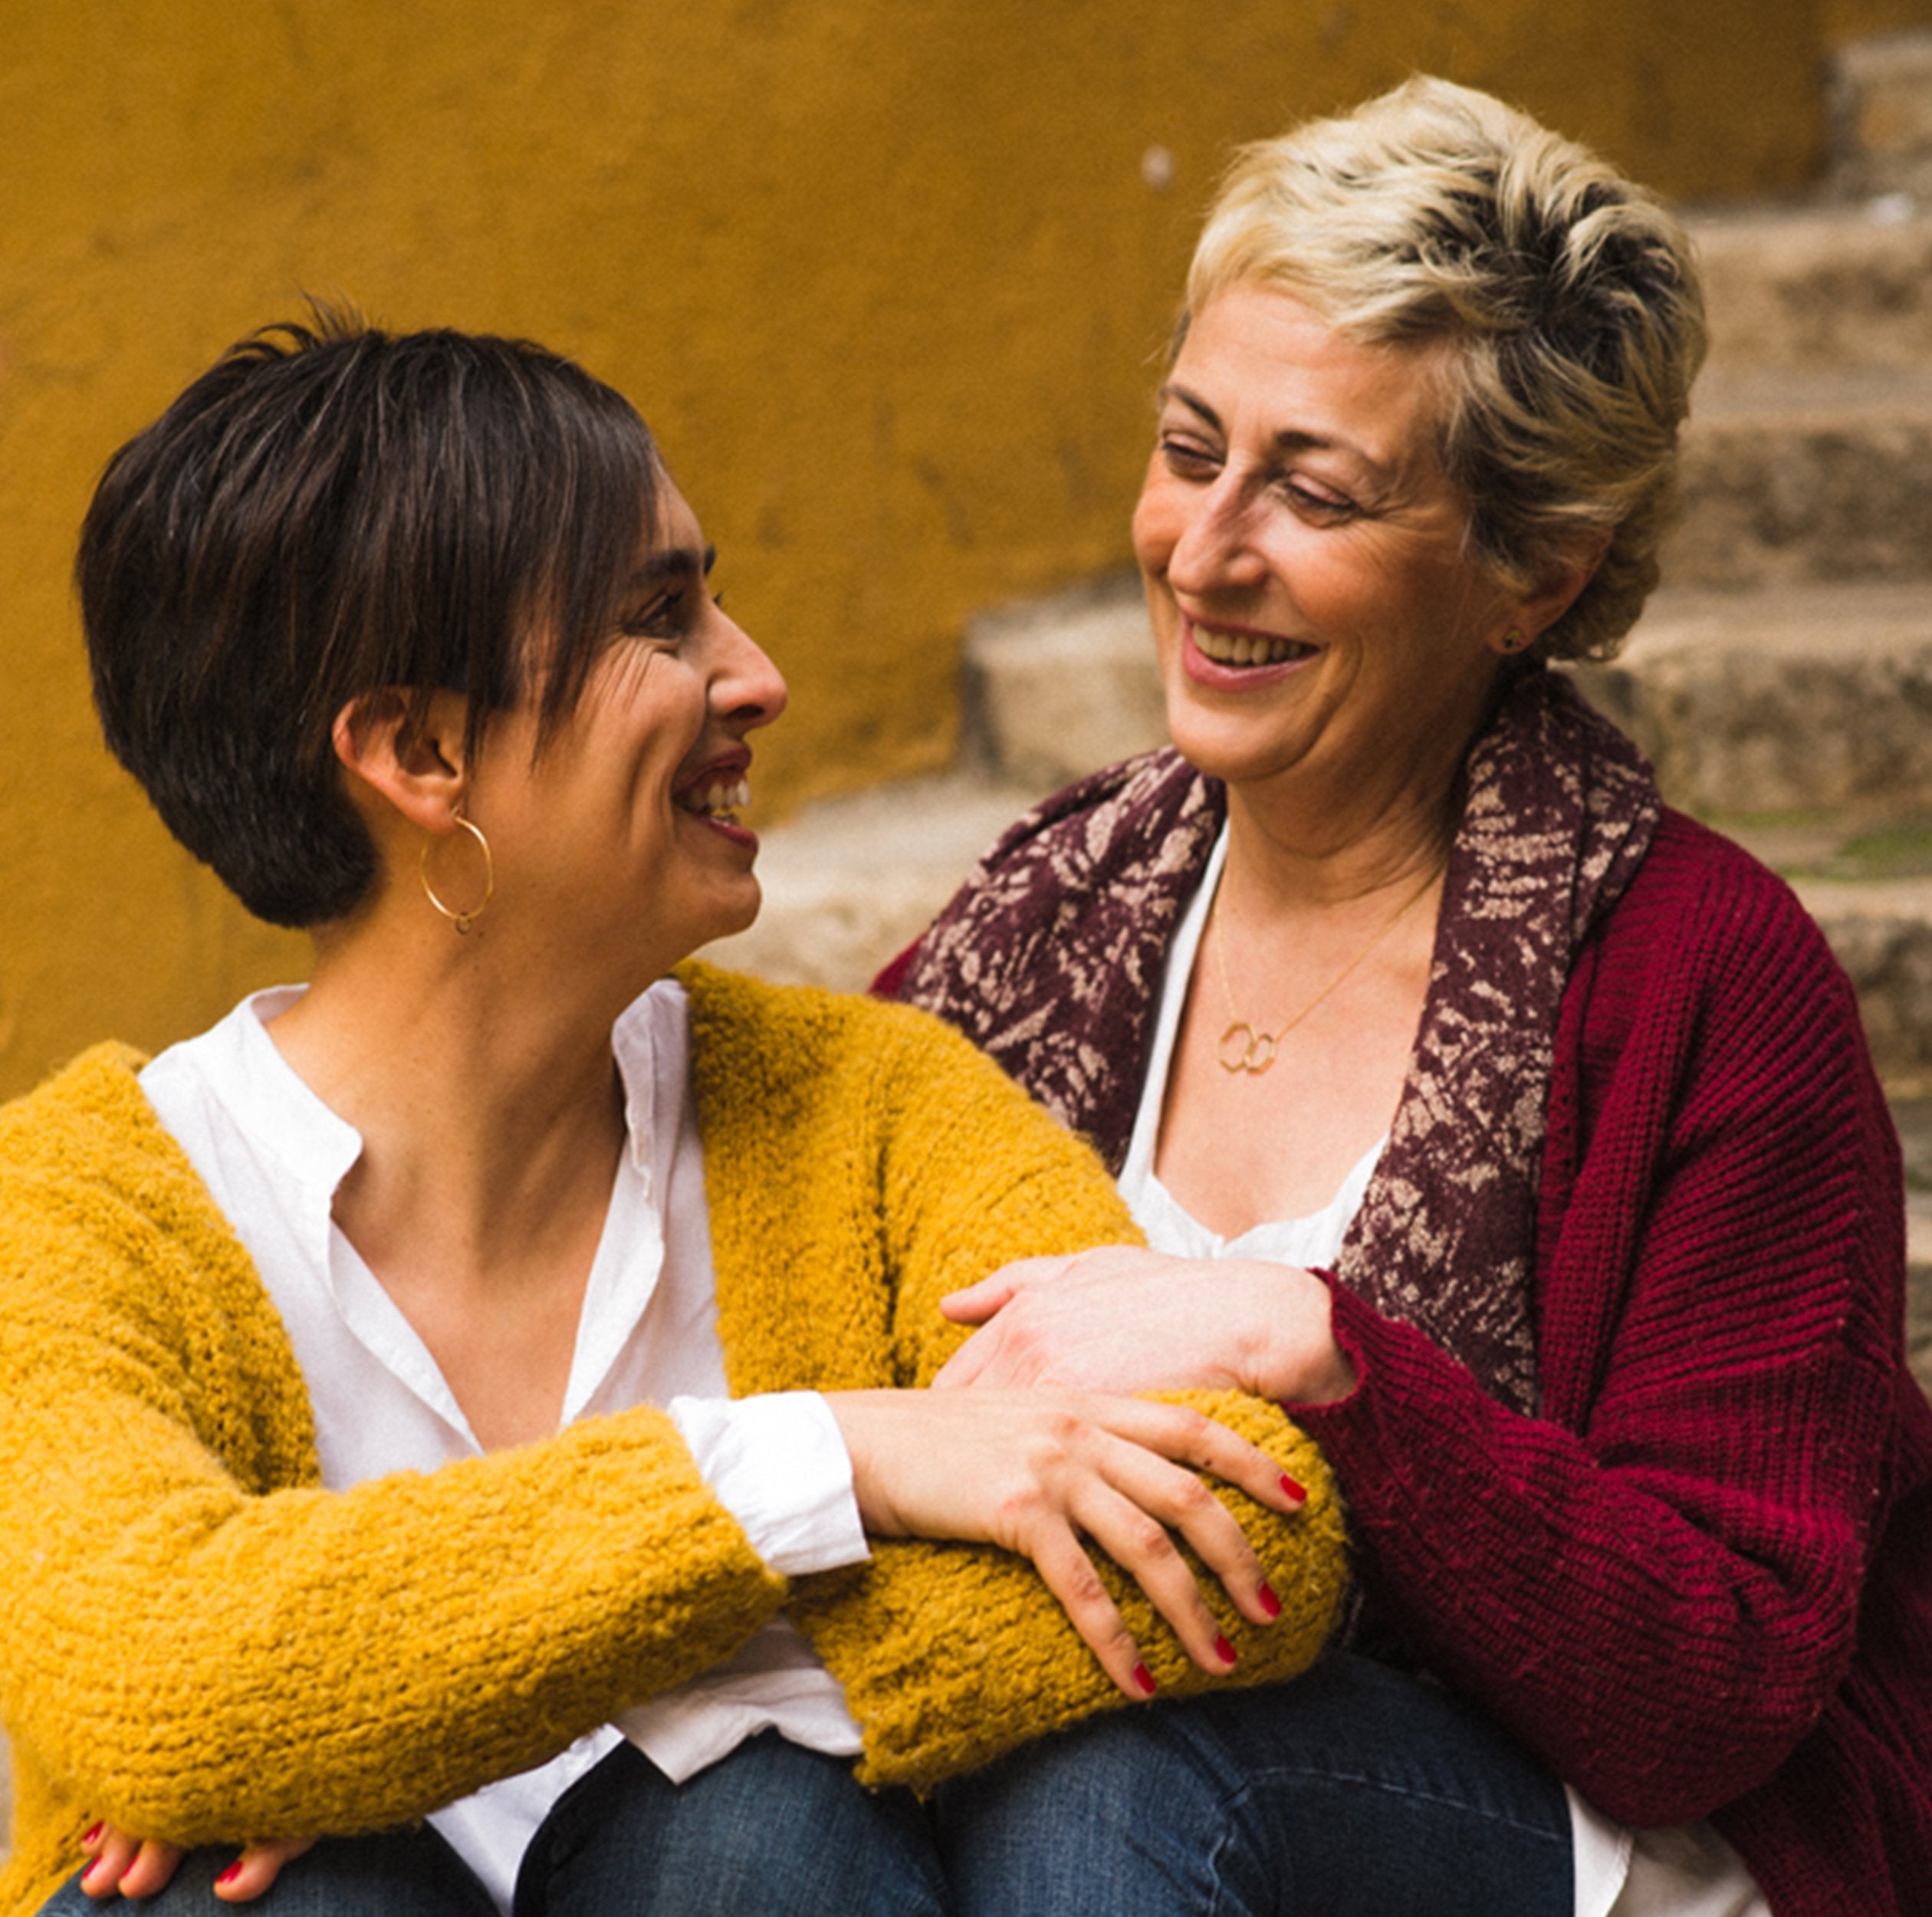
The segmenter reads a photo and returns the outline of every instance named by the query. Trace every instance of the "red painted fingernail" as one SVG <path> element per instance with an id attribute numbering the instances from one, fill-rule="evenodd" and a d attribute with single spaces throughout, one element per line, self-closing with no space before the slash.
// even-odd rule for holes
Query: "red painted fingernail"
<path id="1" fill-rule="evenodd" d="M 1285 1494 L 1292 1499 L 1306 1503 L 1307 1494 L 1303 1487 L 1283 1472 L 1280 1478 L 1281 1486 Z"/>
<path id="2" fill-rule="evenodd" d="M 239 1876 L 242 1869 L 241 1861 L 238 1859 L 219 1874 L 214 1881 L 217 1885 L 231 1883 Z"/>
<path id="3" fill-rule="evenodd" d="M 1260 1586 L 1257 1593 L 1258 1600 L 1267 1616 L 1271 1620 L 1279 1616 L 1282 1608 L 1280 1599 L 1267 1583 L 1264 1582 Z"/>
<path id="4" fill-rule="evenodd" d="M 84 1846 L 90 1846 L 98 1840 L 104 1828 L 104 1820 L 96 1822 L 84 1834 L 80 1842 Z"/>
<path id="5" fill-rule="evenodd" d="M 1155 1679 L 1143 1662 L 1136 1665 L 1132 1673 L 1133 1680 L 1145 1695 L 1152 1696 L 1158 1688 Z"/>
<path id="6" fill-rule="evenodd" d="M 1224 1664 L 1233 1666 L 1237 1661 L 1236 1651 L 1224 1636 L 1217 1636 L 1214 1647 L 1217 1655 Z"/>

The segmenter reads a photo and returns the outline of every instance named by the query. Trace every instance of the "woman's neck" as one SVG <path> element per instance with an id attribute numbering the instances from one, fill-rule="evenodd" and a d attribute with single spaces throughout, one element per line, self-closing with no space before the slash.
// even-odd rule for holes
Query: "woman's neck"
<path id="1" fill-rule="evenodd" d="M 1221 890 L 1243 917 L 1257 922 L 1276 916 L 1340 911 L 1394 890 L 1412 887 L 1444 865 L 1454 834 L 1454 792 L 1404 792 L 1378 808 L 1305 807 L 1285 802 L 1281 793 L 1230 786 L 1228 793 L 1228 849 Z"/>
<path id="2" fill-rule="evenodd" d="M 610 1044 L 618 995 L 587 993 L 577 983 L 533 978 L 436 924 L 404 940 L 351 935 L 320 943 L 310 990 L 270 1027 L 270 1035 L 294 1071 L 363 1137 L 363 1154 L 337 1194 L 336 1222 L 380 1275 L 386 1264 L 439 1270 L 476 1284 L 511 1281 L 543 1264 L 542 1247 L 577 1237 L 586 1209 L 600 1218 L 624 1135 L 623 1103 Z"/>
<path id="3" fill-rule="evenodd" d="M 586 977 L 559 978 L 436 926 L 407 928 L 402 938 L 346 935 L 322 942 L 309 992 L 270 1025 L 270 1036 L 299 1077 L 361 1135 L 363 1151 L 334 1194 L 333 1220 L 423 1342 L 485 1449 L 527 1442 L 553 1433 L 563 1411 L 590 1271 L 600 1242 L 626 1133 L 623 1097 L 611 1049 L 614 994 L 599 995 Z"/>

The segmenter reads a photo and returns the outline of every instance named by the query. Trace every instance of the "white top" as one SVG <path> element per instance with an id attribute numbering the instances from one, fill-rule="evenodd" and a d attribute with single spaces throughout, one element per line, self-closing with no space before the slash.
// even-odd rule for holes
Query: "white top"
<path id="1" fill-rule="evenodd" d="M 1189 1215 L 1154 1174 L 1158 1127 L 1179 1022 L 1226 855 L 1227 834 L 1224 827 L 1170 948 L 1145 1083 L 1119 1185 L 1154 1249 L 1181 1257 L 1267 1259 L 1305 1267 L 1332 1267 L 1387 1139 L 1380 1139 L 1351 1170 L 1326 1208 L 1310 1217 L 1263 1222 L 1234 1239 L 1224 1239 Z M 1634 1831 L 1612 1823 L 1568 1787 L 1575 1862 L 1575 1917 L 1770 1917 L 1769 1909 L 1736 1852 L 1707 1824 Z"/>
<path id="2" fill-rule="evenodd" d="M 840 1432 L 822 1396 L 803 1392 L 730 1400 L 715 1324 L 715 1285 L 702 1152 L 689 1085 L 688 1005 L 682 987 L 667 979 L 634 1001 L 613 1028 L 613 1052 L 625 1091 L 627 1136 L 584 1298 L 560 1424 L 649 1402 L 665 1406 L 707 1480 L 768 1567 L 787 1577 L 863 1560 L 868 1555 Z M 162 1053 L 140 1075 L 143 1089 L 249 1253 L 287 1327 L 314 1403 L 324 1482 L 335 1489 L 398 1469 L 430 1470 L 482 1450 L 429 1350 L 331 1218 L 333 1194 L 363 1149 L 360 1136 L 296 1075 L 264 1028 L 303 988 L 258 993 L 206 1034 Z M 508 1912 L 521 1858 L 540 1821 L 564 1790 L 626 1735 L 672 1781 L 683 1781 L 767 1727 L 816 1751 L 856 1754 L 861 1741 L 839 1685 L 789 1623 L 767 1624 L 736 1657 L 580 1740 L 547 1764 L 489 1786 L 431 1819 Z"/>

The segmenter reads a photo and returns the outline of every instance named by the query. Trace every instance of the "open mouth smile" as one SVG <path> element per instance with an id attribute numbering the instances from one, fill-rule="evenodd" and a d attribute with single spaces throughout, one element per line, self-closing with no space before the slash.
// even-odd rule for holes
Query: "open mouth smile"
<path id="1" fill-rule="evenodd" d="M 1188 623 L 1194 645 L 1204 657 L 1219 666 L 1238 668 L 1278 665 L 1314 656 L 1317 648 L 1297 641 L 1266 634 L 1210 627 L 1191 620 Z"/>
<path id="2" fill-rule="evenodd" d="M 673 802 L 680 810 L 723 824 L 734 825 L 738 824 L 738 814 L 749 805 L 751 795 L 748 783 L 743 775 L 736 772 L 702 779 L 674 794 Z"/>

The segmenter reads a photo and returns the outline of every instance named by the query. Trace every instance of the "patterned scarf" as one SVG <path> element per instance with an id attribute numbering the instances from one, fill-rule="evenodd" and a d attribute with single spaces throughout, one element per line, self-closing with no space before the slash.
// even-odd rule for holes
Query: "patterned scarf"
<path id="1" fill-rule="evenodd" d="M 1582 702 L 1562 675 L 1531 668 L 1510 688 L 1465 762 L 1465 807 L 1451 848 L 1424 1011 L 1391 1134 L 1337 1262 L 1338 1281 L 1388 1317 L 1411 1324 L 1471 1370 L 1490 1394 L 1518 1410 L 1533 1409 L 1536 1396 L 1531 1281 L 1537 1185 L 1558 1014 L 1577 949 L 1630 881 L 1653 837 L 1661 807 L 1649 769 L 1630 743 Z M 1086 1133 L 1117 1173 L 1139 1101 L 1168 946 L 1225 816 L 1223 789 L 1165 751 L 1095 776 L 1052 799 L 1010 830 L 914 949 L 888 972 L 880 988 L 947 1017 L 1072 1126 Z"/>

